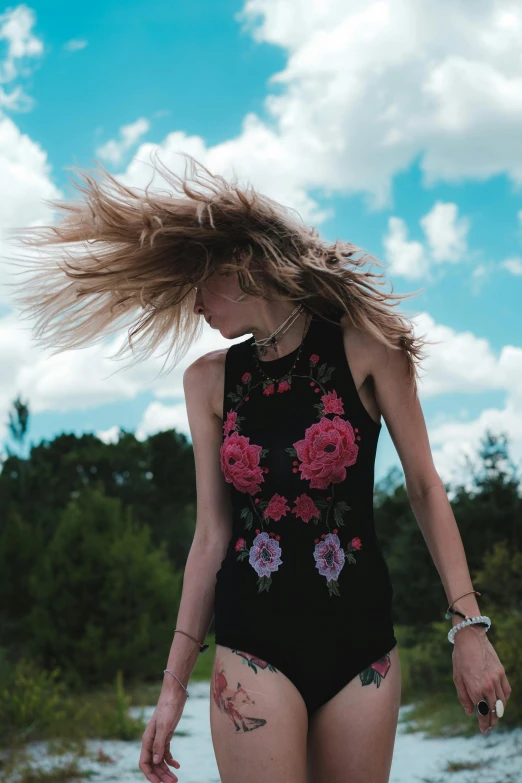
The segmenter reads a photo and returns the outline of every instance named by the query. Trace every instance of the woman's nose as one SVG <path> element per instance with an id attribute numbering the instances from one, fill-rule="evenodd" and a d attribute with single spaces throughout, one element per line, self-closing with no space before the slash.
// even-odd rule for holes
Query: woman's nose
<path id="1" fill-rule="evenodd" d="M 203 314 L 204 310 L 203 304 L 202 301 L 201 291 L 196 288 L 196 296 L 193 310 L 194 310 L 195 314 L 199 315 Z"/>

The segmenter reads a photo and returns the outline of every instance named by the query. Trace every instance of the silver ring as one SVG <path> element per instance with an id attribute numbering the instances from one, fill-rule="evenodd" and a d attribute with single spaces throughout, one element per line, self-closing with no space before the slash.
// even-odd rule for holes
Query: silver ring
<path id="1" fill-rule="evenodd" d="M 486 700 L 482 699 L 476 703 L 476 709 L 478 714 L 484 716 L 488 715 L 491 710 L 490 709 L 488 704 Z"/>
<path id="2" fill-rule="evenodd" d="M 476 709 L 478 714 L 483 716 L 487 716 L 491 712 L 496 713 L 499 718 L 503 717 L 504 711 L 504 705 L 501 699 L 497 699 L 494 707 L 490 709 L 488 704 L 486 700 L 482 699 L 476 703 Z"/>

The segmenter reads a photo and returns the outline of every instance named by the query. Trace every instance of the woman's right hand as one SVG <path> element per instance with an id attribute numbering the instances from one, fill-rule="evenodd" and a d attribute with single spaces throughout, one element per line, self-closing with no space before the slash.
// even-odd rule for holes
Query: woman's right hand
<path id="1" fill-rule="evenodd" d="M 138 766 L 151 783 L 170 783 L 178 781 L 177 776 L 166 766 L 169 765 L 179 769 L 180 765 L 173 757 L 170 750 L 170 742 L 181 717 L 187 697 L 183 692 L 170 692 L 170 688 L 161 693 L 154 713 L 142 737 L 142 747 Z"/>

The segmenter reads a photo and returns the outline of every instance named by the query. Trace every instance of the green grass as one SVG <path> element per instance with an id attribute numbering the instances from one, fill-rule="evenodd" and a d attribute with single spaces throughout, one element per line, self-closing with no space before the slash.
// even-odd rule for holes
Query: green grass
<path id="1" fill-rule="evenodd" d="M 4 731 L 0 726 L 0 747 L 3 755 L 0 761 L 0 779 L 5 780 L 16 774 L 17 783 L 69 783 L 91 777 L 97 773 L 82 772 L 79 767 L 79 759 L 98 758 L 88 752 L 86 741 L 92 738 L 131 741 L 140 740 L 147 723 L 141 718 L 129 718 L 129 707 L 152 707 L 158 702 L 164 675 L 159 671 L 157 682 L 125 683 L 119 671 L 113 683 L 83 692 L 68 693 L 51 677 L 22 662 L 16 673 L 16 695 L 10 700 L 5 695 Z M 28 740 L 47 741 L 49 753 L 56 756 L 71 754 L 71 759 L 46 771 L 36 767 L 25 747 Z M 215 648 L 214 638 L 209 636 L 206 641 L 210 648 L 198 657 L 189 683 L 210 680 Z M 28 695 L 33 696 L 30 728 L 24 722 Z M 13 731 L 12 715 L 17 717 L 17 725 Z M 34 698 L 35 693 L 39 694 L 39 700 Z"/>

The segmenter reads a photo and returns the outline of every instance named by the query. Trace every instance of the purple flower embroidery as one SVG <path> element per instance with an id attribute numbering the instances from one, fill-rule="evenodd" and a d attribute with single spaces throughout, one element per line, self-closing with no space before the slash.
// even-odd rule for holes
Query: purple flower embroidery
<path id="1" fill-rule="evenodd" d="M 249 556 L 249 562 L 260 577 L 270 577 L 273 571 L 277 571 L 282 562 L 280 557 L 281 553 L 281 548 L 277 540 L 271 538 L 267 532 L 262 532 L 256 536 L 250 549 Z"/>
<path id="2" fill-rule="evenodd" d="M 327 577 L 327 582 L 336 581 L 345 563 L 345 554 L 340 545 L 340 540 L 336 534 L 328 533 L 324 538 L 316 544 L 314 552 L 314 558 L 316 561 L 316 567 L 321 575 Z"/>

